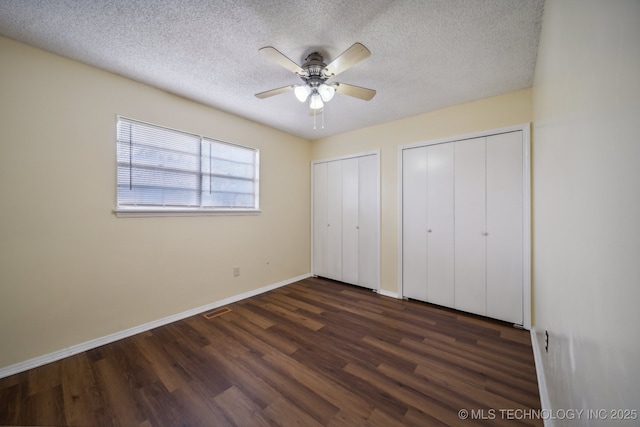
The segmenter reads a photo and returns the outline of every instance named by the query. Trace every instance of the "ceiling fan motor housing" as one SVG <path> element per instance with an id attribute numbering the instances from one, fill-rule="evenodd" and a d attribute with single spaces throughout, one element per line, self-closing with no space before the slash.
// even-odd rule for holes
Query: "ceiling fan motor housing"
<path id="1" fill-rule="evenodd" d="M 300 76 L 304 82 L 314 89 L 327 80 L 330 76 L 324 75 L 323 71 L 327 67 L 323 60 L 323 56 L 317 52 L 312 52 L 305 58 L 305 62 L 301 68 L 306 72 Z"/>

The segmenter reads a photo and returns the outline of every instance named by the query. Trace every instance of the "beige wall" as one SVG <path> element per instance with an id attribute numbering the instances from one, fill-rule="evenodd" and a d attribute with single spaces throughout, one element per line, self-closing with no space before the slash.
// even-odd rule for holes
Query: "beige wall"
<path id="1" fill-rule="evenodd" d="M 310 146 L 309 142 L 99 70 L 0 37 L 0 273 L 0 368 L 80 343 L 308 273 L 309 269 L 309 226 Z M 261 149 L 261 215 L 255 216 L 168 218 L 116 218 L 111 210 L 115 207 L 115 129 L 117 114 Z M 241 277 L 233 278 L 233 266 L 241 267 Z"/>
<path id="2" fill-rule="evenodd" d="M 381 155 L 381 289 L 390 292 L 398 292 L 398 147 L 404 145 L 525 123 L 531 122 L 531 91 L 528 89 L 464 104 L 348 133 L 314 142 L 312 148 L 312 156 L 315 160 L 380 149 Z"/>
<path id="3" fill-rule="evenodd" d="M 550 331 L 549 353 L 542 352 L 542 360 L 551 408 L 556 409 L 615 409 L 640 411 L 640 247 L 640 1 L 546 0 L 533 91 L 534 130 L 533 135 L 533 253 L 535 322 L 538 343 L 544 348 L 543 331 Z M 615 425 L 607 411 L 608 421 L 581 419 L 559 425 Z M 637 419 L 619 425 L 639 425 Z"/>

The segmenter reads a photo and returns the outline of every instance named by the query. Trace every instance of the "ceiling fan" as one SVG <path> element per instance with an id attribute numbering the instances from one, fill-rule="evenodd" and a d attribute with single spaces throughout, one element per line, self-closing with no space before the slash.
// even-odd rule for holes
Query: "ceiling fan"
<path id="1" fill-rule="evenodd" d="M 315 114 L 322 111 L 325 103 L 330 101 L 336 92 L 368 101 L 372 99 L 376 94 L 375 90 L 338 82 L 327 83 L 328 80 L 370 56 L 370 51 L 360 43 L 355 43 L 340 55 L 327 65 L 324 61 L 323 56 L 316 51 L 306 56 L 304 65 L 299 65 L 271 46 L 264 47 L 259 50 L 262 54 L 300 77 L 305 84 L 291 85 L 254 94 L 258 98 L 262 99 L 286 92 L 293 91 L 297 99 L 301 102 L 309 101 L 310 114 Z"/>

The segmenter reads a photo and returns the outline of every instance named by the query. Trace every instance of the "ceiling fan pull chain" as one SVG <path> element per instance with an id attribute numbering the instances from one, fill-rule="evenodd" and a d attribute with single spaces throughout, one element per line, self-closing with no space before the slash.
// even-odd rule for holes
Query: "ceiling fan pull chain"
<path id="1" fill-rule="evenodd" d="M 313 117 L 314 125 L 313 129 L 316 130 L 316 111 L 314 108 L 313 112 L 314 111 Z"/>
<path id="2" fill-rule="evenodd" d="M 324 129 L 324 107 L 321 111 L 321 115 L 322 123 L 321 128 Z"/>

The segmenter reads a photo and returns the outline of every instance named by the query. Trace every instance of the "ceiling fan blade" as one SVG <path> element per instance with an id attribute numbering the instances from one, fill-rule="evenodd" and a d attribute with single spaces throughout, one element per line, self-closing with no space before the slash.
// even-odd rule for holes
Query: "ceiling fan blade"
<path id="1" fill-rule="evenodd" d="M 344 71 L 354 65 L 370 56 L 370 51 L 365 46 L 360 43 L 355 43 L 336 58 L 325 68 L 327 76 L 334 76 Z"/>
<path id="2" fill-rule="evenodd" d="M 256 97 L 262 99 L 266 98 L 283 93 L 293 90 L 296 86 L 297 85 L 291 85 L 279 88 L 278 88 L 255 94 Z"/>
<path id="3" fill-rule="evenodd" d="M 259 49 L 261 53 L 271 60 L 279 64 L 288 70 L 299 75 L 306 75 L 305 71 L 297 64 L 276 49 L 270 46 Z"/>
<path id="4" fill-rule="evenodd" d="M 368 101 L 372 99 L 375 95 L 377 91 L 370 89 L 361 87 L 343 83 L 339 83 L 335 82 L 337 83 L 333 83 L 336 93 L 339 93 L 357 98 Z"/>

